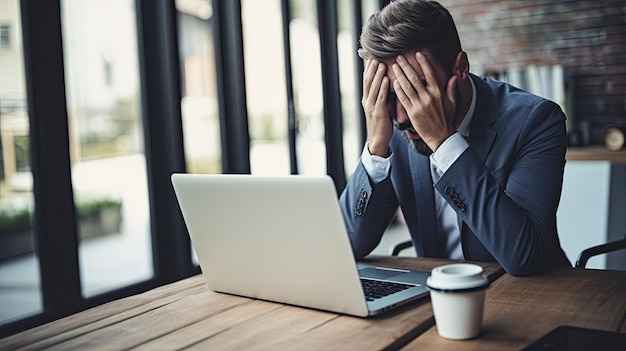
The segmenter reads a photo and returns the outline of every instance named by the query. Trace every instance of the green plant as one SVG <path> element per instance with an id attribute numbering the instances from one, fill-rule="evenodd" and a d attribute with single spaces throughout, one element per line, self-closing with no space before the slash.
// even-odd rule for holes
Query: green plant
<path id="1" fill-rule="evenodd" d="M 101 210 L 105 208 L 111 208 L 120 209 L 122 205 L 121 200 L 110 198 L 102 198 L 98 199 L 78 201 L 76 205 L 78 218 L 81 219 L 92 218 L 98 216 Z"/>
<path id="2" fill-rule="evenodd" d="M 26 231 L 32 229 L 32 211 L 27 208 L 10 208 L 8 209 L 0 209 L 0 233 L 16 232 L 21 231 Z"/>
<path id="3" fill-rule="evenodd" d="M 0 233 L 11 233 L 31 230 L 33 226 L 33 213 L 31 208 L 24 207 L 20 208 L 0 208 Z M 108 198 L 96 198 L 98 199 L 80 200 L 76 202 L 76 213 L 79 220 L 97 217 L 103 209 L 108 208 L 119 210 L 122 205 L 122 201 L 118 199 Z"/>

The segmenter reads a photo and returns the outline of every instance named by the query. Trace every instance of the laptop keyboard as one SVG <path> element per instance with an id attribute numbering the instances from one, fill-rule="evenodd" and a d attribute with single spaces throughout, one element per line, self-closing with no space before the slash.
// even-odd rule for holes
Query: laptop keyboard
<path id="1" fill-rule="evenodd" d="M 366 299 L 366 301 L 372 301 L 407 289 L 413 287 L 413 285 L 384 281 L 368 279 L 361 278 L 361 284 L 362 284 Z"/>

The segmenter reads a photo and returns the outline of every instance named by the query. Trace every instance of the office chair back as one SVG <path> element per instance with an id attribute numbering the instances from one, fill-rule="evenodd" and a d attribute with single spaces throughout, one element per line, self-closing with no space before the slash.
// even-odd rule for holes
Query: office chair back
<path id="1" fill-rule="evenodd" d="M 616 251 L 626 249 L 626 233 L 624 239 L 622 239 L 591 247 L 584 250 L 580 253 L 575 264 L 575 268 L 585 268 L 588 260 L 592 257 L 598 255 Z"/>

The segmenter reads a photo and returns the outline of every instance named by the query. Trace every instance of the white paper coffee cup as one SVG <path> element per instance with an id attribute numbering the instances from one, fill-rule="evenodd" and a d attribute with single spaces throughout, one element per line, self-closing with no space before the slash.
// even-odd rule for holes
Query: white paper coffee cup
<path id="1" fill-rule="evenodd" d="M 459 340 L 473 338 L 479 335 L 482 325 L 485 291 L 489 284 L 488 278 L 483 273 L 483 268 L 475 264 L 459 263 L 440 266 L 433 269 L 426 282 L 427 287 L 430 291 L 431 299 L 437 330 L 440 336 L 449 339 Z"/>

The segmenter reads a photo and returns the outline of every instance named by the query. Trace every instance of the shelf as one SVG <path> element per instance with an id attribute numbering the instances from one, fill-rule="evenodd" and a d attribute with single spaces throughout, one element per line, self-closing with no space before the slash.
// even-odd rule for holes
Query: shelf
<path id="1" fill-rule="evenodd" d="M 615 152 L 606 150 L 603 146 L 592 146 L 590 147 L 571 147 L 567 149 L 566 156 L 566 161 L 609 161 L 613 163 L 626 163 L 626 150 L 618 151 Z"/>

